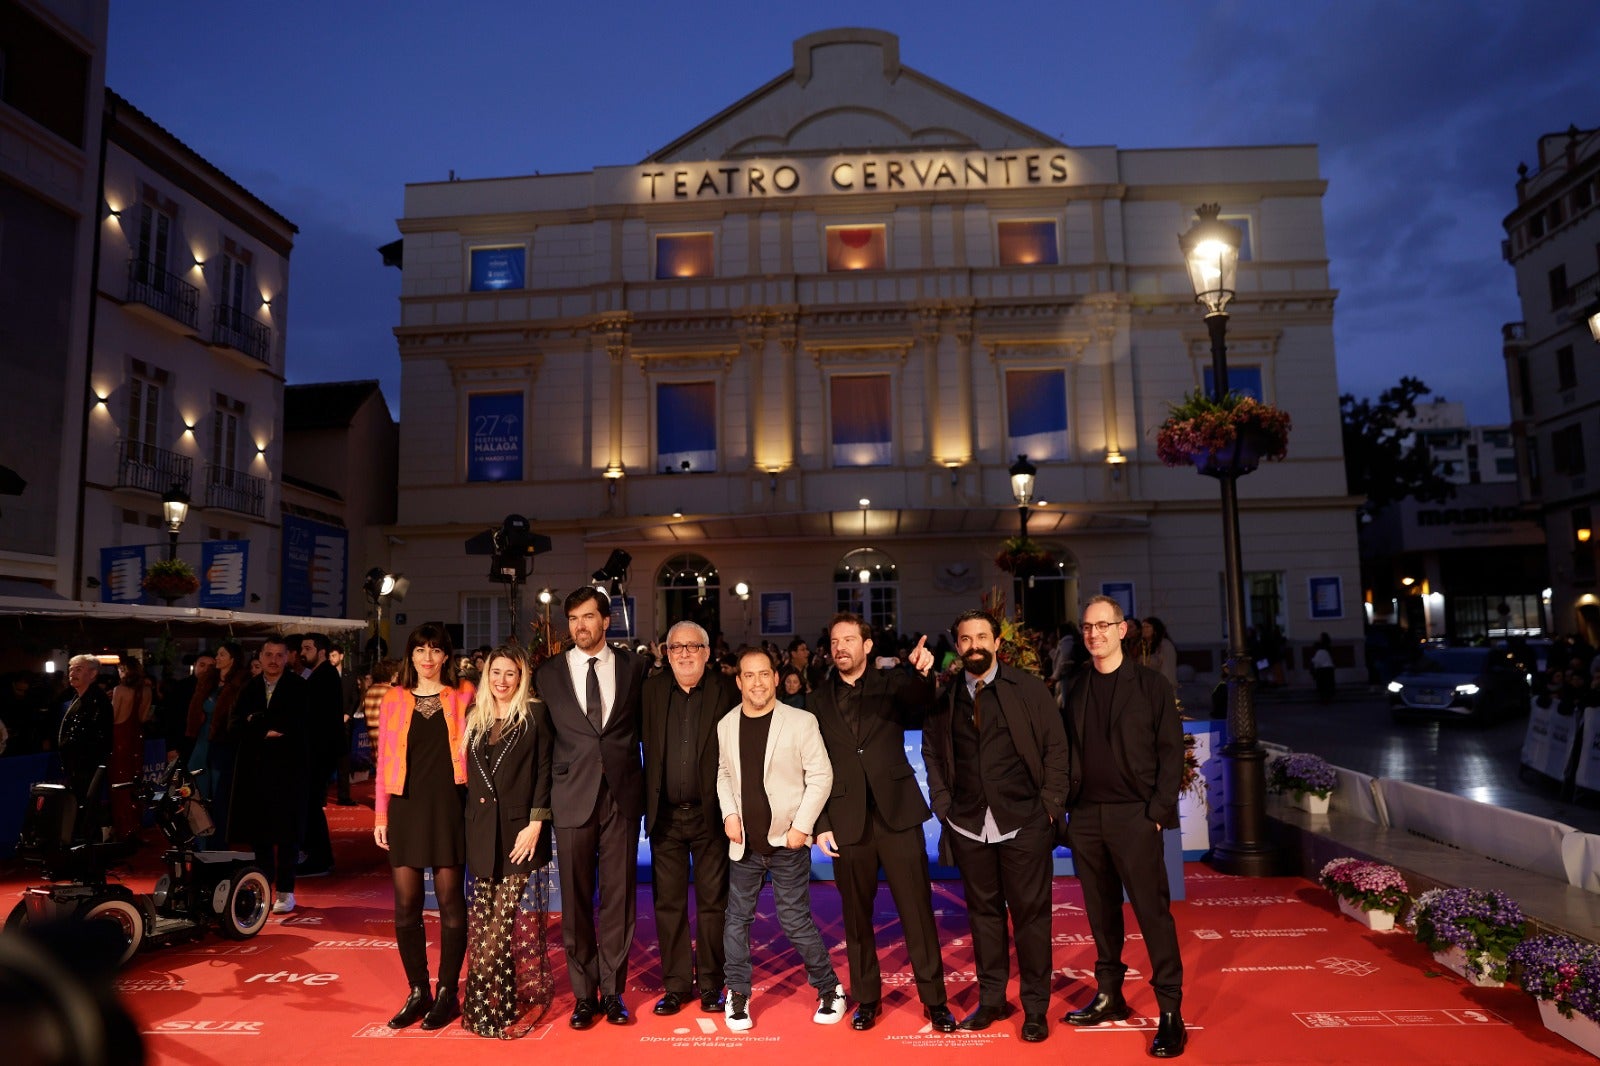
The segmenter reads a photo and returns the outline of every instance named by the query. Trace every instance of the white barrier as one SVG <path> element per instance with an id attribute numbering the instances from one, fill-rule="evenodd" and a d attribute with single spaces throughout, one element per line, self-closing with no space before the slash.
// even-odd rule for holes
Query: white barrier
<path id="1" fill-rule="evenodd" d="M 1521 754 L 1521 764 L 1559 782 L 1565 782 L 1567 769 L 1578 738 L 1583 719 L 1578 715 L 1564 715 L 1559 712 L 1557 700 L 1548 700 L 1548 706 L 1540 706 L 1541 698 L 1530 700 L 1530 711 Z"/>
<path id="2" fill-rule="evenodd" d="M 1581 734 L 1582 739 L 1575 774 L 1575 783 L 1578 787 L 1600 792 L 1600 708 L 1591 707 L 1584 710 Z"/>
<path id="3" fill-rule="evenodd" d="M 1564 838 L 1578 831 L 1570 825 L 1472 800 L 1401 781 L 1380 778 L 1378 788 L 1393 828 L 1406 830 L 1526 870 L 1570 883 L 1563 851 Z"/>

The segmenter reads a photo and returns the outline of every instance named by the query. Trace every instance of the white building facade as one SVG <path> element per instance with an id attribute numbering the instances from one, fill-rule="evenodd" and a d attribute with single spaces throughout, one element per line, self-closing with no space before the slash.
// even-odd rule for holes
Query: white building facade
<path id="1" fill-rule="evenodd" d="M 681 617 L 697 617 L 730 640 L 814 638 L 837 608 L 852 607 L 891 631 L 940 631 L 991 588 L 1018 592 L 993 559 L 1020 523 L 1007 469 L 1023 453 L 1039 469 L 1026 529 L 1057 564 L 1022 590 L 1029 620 L 1042 627 L 1075 619 L 1081 599 L 1108 590 L 1139 615 L 1159 615 L 1196 671 L 1215 670 L 1225 634 L 1217 484 L 1157 462 L 1153 435 L 1170 401 L 1209 383 L 1210 344 L 1177 247 L 1199 204 L 1215 201 L 1246 236 L 1229 336 L 1230 382 L 1292 413 L 1290 456 L 1240 481 L 1249 620 L 1306 646 L 1325 630 L 1352 649 L 1362 633 L 1354 513 L 1342 469 L 1329 280 L 1316 149 L 1308 146 L 1131 151 L 1067 146 L 902 64 L 892 34 L 836 29 L 796 41 L 792 68 L 639 164 L 570 174 L 408 185 L 403 220 L 400 485 L 394 566 L 412 578 L 405 620 L 462 622 L 468 644 L 506 637 L 503 593 L 463 541 L 517 512 L 554 541 L 520 596 L 524 619 L 540 585 L 569 593 L 619 550 L 632 557 L 626 588 L 632 634 L 647 640 Z"/>

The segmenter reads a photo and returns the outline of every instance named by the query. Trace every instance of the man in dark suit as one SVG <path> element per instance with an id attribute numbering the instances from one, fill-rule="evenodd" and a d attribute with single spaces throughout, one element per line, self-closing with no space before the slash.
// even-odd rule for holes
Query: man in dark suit
<path id="1" fill-rule="evenodd" d="M 1119 604 L 1107 596 L 1095 596 L 1083 608 L 1081 624 L 1093 668 L 1078 672 L 1065 698 L 1067 725 L 1072 741 L 1074 791 L 1068 836 L 1096 949 L 1096 994 L 1090 1005 L 1065 1015 L 1064 1022 L 1079 1027 L 1126 1018 L 1130 1011 L 1122 996 L 1124 928 L 1122 898 L 1125 888 L 1151 960 L 1150 982 L 1161 1014 L 1151 1052 L 1156 1058 L 1182 1055 L 1187 1037 L 1181 1014 L 1182 963 L 1170 903 L 1162 830 L 1179 826 L 1178 803 L 1184 760 L 1184 741 L 1173 690 L 1161 673 L 1138 665 L 1124 655 L 1122 641 L 1128 627 Z"/>
<path id="2" fill-rule="evenodd" d="M 961 871 L 978 979 L 979 1005 L 960 1025 L 964 1030 L 982 1030 L 1013 1012 L 1004 995 L 1009 974 L 1007 914 L 1014 932 L 1024 1019 L 1019 1036 L 1028 1043 L 1048 1038 L 1047 1013 L 1051 980 L 1051 893 L 1055 828 L 1066 807 L 1070 760 L 1059 708 L 1042 679 L 998 661 L 998 625 L 989 613 L 973 610 L 959 615 L 953 630 L 965 672 L 952 682 L 925 726 L 923 747 L 932 809 L 944 826 L 940 852 L 949 852 Z"/>
<path id="3" fill-rule="evenodd" d="M 67 678 L 73 697 L 67 705 L 56 732 L 55 744 L 68 784 L 82 807 L 89 802 L 89 791 L 97 767 L 109 764 L 112 746 L 113 714 L 109 698 L 98 683 L 100 664 L 95 655 L 79 654 L 69 660 Z"/>
<path id="4" fill-rule="evenodd" d="M 639 725 L 644 660 L 625 648 L 612 648 L 604 641 L 610 618 L 610 600 L 600 589 L 585 586 L 570 594 L 563 603 L 574 647 L 542 664 L 536 675 L 538 693 L 548 706 L 555 740 L 550 750 L 553 813 L 561 890 L 563 942 L 576 1003 L 569 1022 L 573 1029 L 588 1029 L 602 1013 L 610 1024 L 625 1025 L 630 1018 L 622 997 L 636 917 L 636 866 L 640 820 L 645 806 Z M 598 886 L 601 900 L 598 937 L 593 900 Z"/>
<path id="5" fill-rule="evenodd" d="M 332 871 L 335 862 L 325 810 L 328 779 L 333 775 L 341 750 L 346 751 L 342 683 L 338 671 L 328 658 L 333 644 L 324 633 L 307 633 L 300 638 L 300 660 L 309 671 L 306 675 L 307 724 L 310 761 L 304 845 L 306 856 L 297 873 L 304 877 L 324 876 Z"/>
<path id="6" fill-rule="evenodd" d="M 710 641 L 707 632 L 695 622 L 681 621 L 668 630 L 665 648 L 670 669 L 650 677 L 643 683 L 641 703 L 645 782 L 645 824 L 651 844 L 652 892 L 665 993 L 653 1008 L 656 1015 L 674 1015 L 694 992 L 697 969 L 700 1004 L 705 1013 L 724 1011 L 724 921 L 728 889 L 728 855 L 716 785 L 718 758 L 716 723 L 741 700 L 737 690 L 720 671 L 708 671 Z M 692 857 L 697 933 L 691 948 L 687 904 Z"/>
<path id="7" fill-rule="evenodd" d="M 304 831 L 310 771 L 310 745 L 306 681 L 288 669 L 289 650 L 282 637 L 269 637 L 260 648 L 261 674 L 247 682 L 230 716 L 230 734 L 239 739 L 229 834 L 252 844 L 256 863 L 273 882 L 277 896 L 272 912 L 286 915 L 294 910 L 297 849 Z"/>
<path id="8" fill-rule="evenodd" d="M 858 615 L 842 612 L 830 622 L 830 653 L 836 670 L 810 693 L 808 706 L 816 716 L 834 773 L 831 795 L 817 824 L 819 845 L 834 861 L 835 882 L 841 897 L 852 997 L 858 1003 L 850 1023 L 858 1032 L 872 1029 L 881 1011 L 881 981 L 874 922 L 879 870 L 883 870 L 894 900 L 924 1012 L 939 1032 L 954 1032 L 957 1023 L 948 1009 L 938 934 L 931 904 L 931 887 L 922 826 L 931 813 L 904 752 L 904 729 L 919 728 L 935 693 L 930 676 L 934 661 L 922 638 L 909 655 L 914 674 L 903 670 L 885 671 L 868 666 L 873 645 L 870 626 Z"/>

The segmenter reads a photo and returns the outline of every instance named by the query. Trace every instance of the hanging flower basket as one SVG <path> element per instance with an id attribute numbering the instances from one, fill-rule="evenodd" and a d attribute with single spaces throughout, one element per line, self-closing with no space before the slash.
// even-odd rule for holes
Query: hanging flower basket
<path id="1" fill-rule="evenodd" d="M 995 564 L 1001 571 L 1010 573 L 1019 578 L 1050 573 L 1058 570 L 1058 563 L 1053 553 L 1031 539 L 1022 537 L 1013 537 L 1005 541 L 1001 550 L 995 557 Z"/>
<path id="2" fill-rule="evenodd" d="M 1286 412 L 1235 391 L 1217 401 L 1198 389 L 1175 405 L 1170 405 L 1167 418 L 1157 429 L 1157 455 L 1165 465 L 1175 467 L 1193 465 L 1204 475 L 1219 477 L 1234 477 L 1254 471 L 1262 460 L 1279 461 L 1286 457 L 1291 418 Z"/>
<path id="3" fill-rule="evenodd" d="M 194 593 L 200 588 L 200 582 L 187 563 L 175 559 L 157 561 L 149 566 L 141 586 L 144 591 L 169 603 Z"/>

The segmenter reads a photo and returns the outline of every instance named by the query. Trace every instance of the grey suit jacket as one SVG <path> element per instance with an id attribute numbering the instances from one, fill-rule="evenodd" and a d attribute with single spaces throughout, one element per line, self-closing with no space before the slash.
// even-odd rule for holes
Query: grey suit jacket
<path id="1" fill-rule="evenodd" d="M 832 767 L 815 718 L 810 712 L 780 703 L 775 704 L 761 774 L 774 819 L 765 837 L 773 847 L 786 847 L 786 834 L 792 827 L 806 833 L 809 845 L 817 820 L 832 788 Z M 742 813 L 742 777 L 753 768 L 740 767 L 739 724 L 743 713 L 741 704 L 722 718 L 717 727 L 719 750 L 717 786 L 723 817 L 739 813 L 746 837 L 751 830 Z M 729 857 L 736 862 L 743 857 L 746 845 L 729 841 Z"/>

